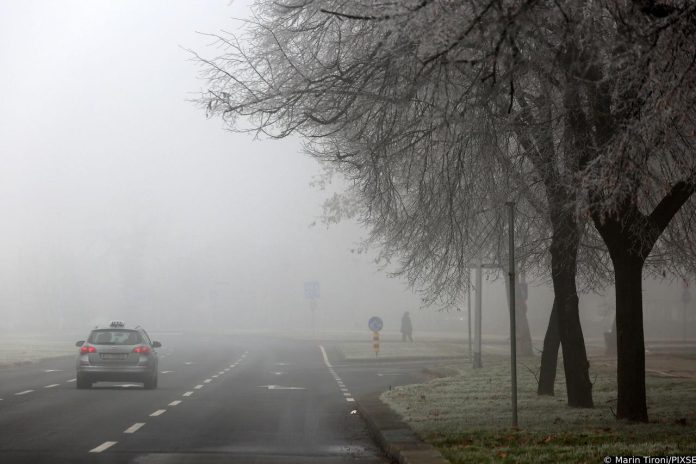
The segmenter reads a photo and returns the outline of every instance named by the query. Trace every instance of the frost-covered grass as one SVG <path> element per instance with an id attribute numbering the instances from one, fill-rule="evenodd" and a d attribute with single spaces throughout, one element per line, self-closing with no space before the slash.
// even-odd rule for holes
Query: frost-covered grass
<path id="1" fill-rule="evenodd" d="M 62 332 L 48 333 L 2 330 L 0 333 L 0 367 L 16 365 L 18 364 L 37 361 L 41 359 L 71 355 L 75 355 L 76 349 L 74 343 L 78 339 L 76 335 Z"/>
<path id="2" fill-rule="evenodd" d="M 616 403 L 615 373 L 608 367 L 600 366 L 591 370 L 594 386 L 595 409 L 574 409 L 566 406 L 564 379 L 561 371 L 556 385 L 557 397 L 537 397 L 535 376 L 521 364 L 518 368 L 518 400 L 519 430 L 511 428 L 509 359 L 501 356 L 487 356 L 485 368 L 476 370 L 456 365 L 458 375 L 433 380 L 425 384 L 398 387 L 381 395 L 424 439 L 439 448 L 445 457 L 454 463 L 475 462 L 599 462 L 606 455 L 637 455 L 696 454 L 696 381 L 650 376 L 646 378 L 650 424 L 633 424 L 615 420 L 612 411 Z M 530 359 L 522 362 L 535 370 L 538 361 Z"/>
<path id="3" fill-rule="evenodd" d="M 380 345 L 379 358 L 390 358 L 444 357 L 463 356 L 468 356 L 468 345 L 464 342 L 427 340 L 425 341 L 403 342 L 395 337 L 389 339 L 380 339 Z M 373 350 L 372 339 L 365 336 L 363 340 L 351 342 L 345 342 L 338 344 L 338 347 L 346 359 L 374 359 L 376 356 Z"/>

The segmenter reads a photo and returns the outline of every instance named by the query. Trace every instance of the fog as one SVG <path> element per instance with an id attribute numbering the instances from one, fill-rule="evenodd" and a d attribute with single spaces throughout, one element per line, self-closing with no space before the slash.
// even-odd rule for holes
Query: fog
<path id="1" fill-rule="evenodd" d="M 210 38 L 197 33 L 234 29 L 236 19 L 248 15 L 247 2 L 223 0 L 32 1 L 0 2 L 0 54 L 2 58 L 0 120 L 0 206 L 3 217 L 0 242 L 0 328 L 73 328 L 83 330 L 103 320 L 122 319 L 160 329 L 307 329 L 310 324 L 310 305 L 304 294 L 304 282 L 317 280 L 321 285 L 315 320 L 319 329 L 366 330 L 367 317 L 380 314 L 385 320 L 385 330 L 397 331 L 400 315 L 408 309 L 413 314 L 415 330 L 466 332 L 466 313 L 422 308 L 418 296 L 401 280 L 391 279 L 374 262 L 375 253 L 353 253 L 367 232 L 351 221 L 330 227 L 315 226 L 325 197 L 342 188 L 340 180 L 323 191 L 309 185 L 321 171 L 317 163 L 302 152 L 299 139 L 269 141 L 224 131 L 220 120 L 210 120 L 190 101 L 203 86 L 186 48 L 214 55 Z M 505 335 L 508 326 L 503 283 L 486 283 L 484 331 Z M 611 324 L 612 292 L 608 297 L 596 296 L 581 300 L 587 336 L 598 337 Z M 529 317 L 533 337 L 543 337 L 552 300 L 548 287 L 530 288 Z M 668 286 L 663 297 L 678 304 L 680 291 Z"/>
<path id="2" fill-rule="evenodd" d="M 203 112 L 189 101 L 202 86 L 186 48 L 208 51 L 210 39 L 196 33 L 234 28 L 232 18 L 248 14 L 244 2 L 214 1 L 89 1 L 75 2 L 3 2 L 0 7 L 0 55 L 3 59 L 0 135 L 3 165 L 0 175 L 0 203 L 4 219 L 0 244 L 0 301 L 3 326 L 78 325 L 114 318 L 160 326 L 213 326 L 223 323 L 232 328 L 300 327 L 308 323 L 310 310 L 302 289 L 305 281 L 320 281 L 321 289 L 316 322 L 342 325 L 365 321 L 368 313 L 417 309 L 420 300 L 403 283 L 386 278 L 369 256 L 351 253 L 365 234 L 356 224 L 310 227 L 321 213 L 321 203 L 330 193 L 309 186 L 320 170 L 316 162 L 301 153 L 299 140 L 253 141 L 253 137 L 225 132 L 219 120 L 206 120 Z"/>

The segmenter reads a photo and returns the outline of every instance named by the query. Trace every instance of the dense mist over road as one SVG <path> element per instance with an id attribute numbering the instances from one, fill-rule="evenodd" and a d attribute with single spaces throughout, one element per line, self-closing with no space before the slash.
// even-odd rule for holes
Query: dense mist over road
<path id="1" fill-rule="evenodd" d="M 405 309 L 413 313 L 416 329 L 466 331 L 466 313 L 419 311 L 420 299 L 402 280 L 387 278 L 374 262 L 375 253 L 353 253 L 367 233 L 356 223 L 346 222 L 328 228 L 316 225 L 324 199 L 342 187 L 339 181 L 324 191 L 310 185 L 322 173 L 317 163 L 302 153 L 299 139 L 270 141 L 224 131 L 218 119 L 209 120 L 190 101 L 202 87 L 187 48 L 214 53 L 210 37 L 196 33 L 228 30 L 249 13 L 247 2 L 208 1 L 203 8 L 197 1 L 142 1 L 3 2 L 0 8 L 0 53 L 4 63 L 0 84 L 3 94 L 0 110 L 0 206 L 3 217 L 0 244 L 0 325 L 4 328 L 69 327 L 82 328 L 104 320 L 120 318 L 164 329 L 185 327 L 247 329 L 307 329 L 310 323 L 310 306 L 303 293 L 304 281 L 320 281 L 321 293 L 316 312 L 318 328 L 364 330 L 369 315 L 384 316 L 388 330 L 398 330 L 399 317 Z M 507 312 L 502 282 L 486 282 L 484 331 L 506 334 Z M 602 296 L 581 300 L 588 337 L 598 337 L 611 323 L 613 303 Z M 534 337 L 543 337 L 552 296 L 545 287 L 531 286 L 528 316 Z M 673 303 L 675 318 L 679 318 L 680 288 L 675 286 L 656 299 Z"/>

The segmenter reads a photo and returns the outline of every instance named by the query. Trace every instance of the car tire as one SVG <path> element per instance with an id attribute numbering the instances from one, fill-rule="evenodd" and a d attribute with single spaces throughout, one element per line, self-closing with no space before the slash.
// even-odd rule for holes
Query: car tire
<path id="1" fill-rule="evenodd" d="M 78 374 L 76 380 L 76 388 L 79 389 L 89 389 L 92 387 L 92 383 L 86 376 Z"/>
<path id="2" fill-rule="evenodd" d="M 145 379 L 143 383 L 144 384 L 144 388 L 149 390 L 156 389 L 157 387 L 158 382 L 158 378 L 157 371 L 150 376 Z"/>

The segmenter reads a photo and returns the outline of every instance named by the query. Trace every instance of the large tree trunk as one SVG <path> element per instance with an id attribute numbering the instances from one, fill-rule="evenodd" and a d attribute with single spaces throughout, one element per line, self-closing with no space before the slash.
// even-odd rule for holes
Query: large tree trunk
<path id="1" fill-rule="evenodd" d="M 601 221 L 595 220 L 595 225 L 605 241 L 613 264 L 615 277 L 616 317 L 617 377 L 618 391 L 617 418 L 643 422 L 648 422 L 645 382 L 645 357 L 642 300 L 642 269 L 651 245 L 641 245 L 640 237 L 637 233 L 640 216 L 629 209 L 629 212 L 621 215 L 622 223 L 612 218 L 605 218 Z"/>
<path id="2" fill-rule="evenodd" d="M 589 375 L 589 368 L 579 316 L 578 298 L 575 283 L 575 276 L 573 272 L 572 279 L 567 276 L 554 276 L 554 286 L 556 298 L 560 299 L 558 311 L 558 321 L 563 357 L 564 368 L 568 398 L 568 405 L 574 407 L 593 407 L 592 392 L 592 385 Z"/>
<path id="3" fill-rule="evenodd" d="M 560 347 L 560 334 L 558 325 L 557 308 L 557 301 L 555 296 L 548 325 L 544 340 L 543 349 L 541 359 L 540 373 L 538 387 L 538 395 L 548 395 L 553 396 L 555 393 L 555 382 L 558 356 L 558 352 Z"/>
<path id="4" fill-rule="evenodd" d="M 563 356 L 563 361 L 568 399 L 568 405 L 572 407 L 593 407 L 592 392 L 592 386 L 589 376 L 589 368 L 579 316 L 579 301 L 576 288 L 575 275 L 576 264 L 574 255 L 570 264 L 571 258 L 566 256 L 554 260 L 563 262 L 556 264 L 553 274 L 553 284 L 557 310 L 558 325 Z M 552 244 L 552 262 L 554 253 Z"/>
<path id="5" fill-rule="evenodd" d="M 616 314 L 617 336 L 617 371 L 618 393 L 617 418 L 643 422 L 648 422 L 646 399 L 645 376 L 645 357 L 642 300 L 642 272 L 643 262 L 642 258 L 623 253 L 620 257 L 612 252 L 612 260 L 614 265 L 616 281 Z"/>
<path id="6" fill-rule="evenodd" d="M 553 236 L 550 248 L 554 301 L 552 316 L 557 318 L 557 327 L 563 354 L 563 360 L 569 407 L 593 407 L 592 386 L 589 376 L 589 367 L 579 315 L 579 302 L 576 285 L 577 253 L 580 241 L 579 229 L 572 213 L 565 212 L 562 207 L 557 207 L 552 213 Z M 549 357 L 554 354 L 553 337 L 547 333 L 549 344 Z M 556 361 L 557 353 L 553 359 L 545 358 L 547 374 L 551 372 L 549 364 Z M 544 380 L 544 387 L 548 388 L 550 380 L 547 376 Z M 553 329 L 553 320 L 550 320 L 549 329 Z"/>

